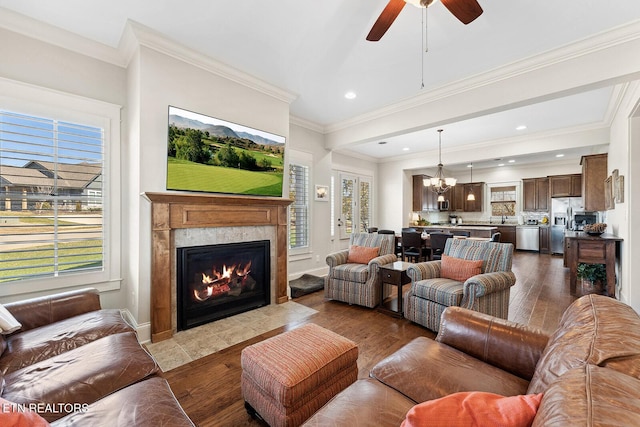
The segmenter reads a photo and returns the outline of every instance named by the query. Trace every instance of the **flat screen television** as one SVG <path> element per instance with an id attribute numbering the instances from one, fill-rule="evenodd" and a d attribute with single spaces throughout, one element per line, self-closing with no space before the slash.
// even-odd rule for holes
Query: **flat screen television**
<path id="1" fill-rule="evenodd" d="M 206 192 L 245 195 L 282 197 L 283 185 L 285 138 L 281 136 L 194 112 L 175 107 L 169 105 L 167 168 L 167 189 L 200 192 Z"/>

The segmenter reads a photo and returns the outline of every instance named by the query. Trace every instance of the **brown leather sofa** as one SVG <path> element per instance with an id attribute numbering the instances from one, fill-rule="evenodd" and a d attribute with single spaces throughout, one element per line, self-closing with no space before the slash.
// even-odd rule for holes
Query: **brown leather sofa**
<path id="1" fill-rule="evenodd" d="M 439 398 L 460 391 L 483 391 L 508 396 L 544 393 L 532 426 L 616 425 L 621 426 L 640 425 L 640 317 L 631 307 L 608 297 L 589 294 L 577 300 L 565 312 L 555 333 L 547 335 L 538 330 L 484 314 L 458 307 L 450 307 L 445 310 L 437 339 L 417 338 L 375 366 L 367 379 L 360 379 L 332 399 L 306 422 L 305 426 L 349 425 L 368 426 L 397 426 L 401 424 L 408 410 L 417 403 Z"/>
<path id="2" fill-rule="evenodd" d="M 134 329 L 123 319 L 119 310 L 101 308 L 98 291 L 93 288 L 6 304 L 5 308 L 21 323 L 22 328 L 11 334 L 0 337 L 0 396 L 8 401 L 37 412 L 54 426 L 156 426 L 160 425 L 193 426 L 175 398 L 166 381 L 158 375 L 159 369 L 154 360 L 138 342 Z"/>

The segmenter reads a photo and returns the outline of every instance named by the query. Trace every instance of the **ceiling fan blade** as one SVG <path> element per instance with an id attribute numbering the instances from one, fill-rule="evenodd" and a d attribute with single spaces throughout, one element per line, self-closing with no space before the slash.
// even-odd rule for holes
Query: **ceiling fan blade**
<path id="1" fill-rule="evenodd" d="M 442 0 L 443 5 L 458 19 L 466 25 L 473 21 L 483 13 L 483 10 L 476 0 Z"/>
<path id="2" fill-rule="evenodd" d="M 369 41 L 378 41 L 386 32 L 404 7 L 406 3 L 404 0 L 390 0 L 374 24 L 366 38 Z"/>

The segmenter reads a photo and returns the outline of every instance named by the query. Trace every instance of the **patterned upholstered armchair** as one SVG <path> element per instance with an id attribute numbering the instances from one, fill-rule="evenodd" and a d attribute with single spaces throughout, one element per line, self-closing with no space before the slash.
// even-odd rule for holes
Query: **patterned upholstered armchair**
<path id="1" fill-rule="evenodd" d="M 325 278 L 324 293 L 327 298 L 372 308 L 379 304 L 381 296 L 379 282 L 378 284 L 379 266 L 397 261 L 395 253 L 395 236 L 391 234 L 385 234 L 353 233 L 350 239 L 350 247 L 357 246 L 371 248 L 375 247 L 379 248 L 378 254 L 366 263 L 349 262 L 349 249 L 327 255 L 326 261 L 329 266 L 329 273 Z"/>
<path id="2" fill-rule="evenodd" d="M 433 261 L 416 264 L 408 268 L 407 273 L 412 281 L 410 291 L 406 294 L 404 304 L 404 317 L 437 332 L 439 331 L 441 313 L 449 306 L 459 306 L 507 319 L 509 306 L 510 288 L 517 281 L 512 269 L 513 245 L 509 243 L 500 243 L 463 239 L 448 239 L 443 254 L 451 258 L 441 261 Z M 465 272 L 465 264 L 474 264 L 470 262 L 461 262 L 460 258 L 467 261 L 476 261 L 475 271 L 471 269 Z M 446 271 L 443 270 L 443 262 L 446 262 Z M 457 279 L 447 278 L 458 275 Z M 453 269 L 458 265 L 458 273 Z"/>

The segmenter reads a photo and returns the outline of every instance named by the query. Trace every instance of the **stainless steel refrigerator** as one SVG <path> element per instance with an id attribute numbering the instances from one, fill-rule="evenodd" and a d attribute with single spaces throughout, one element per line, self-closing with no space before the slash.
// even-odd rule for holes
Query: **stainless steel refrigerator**
<path id="1" fill-rule="evenodd" d="M 551 198 L 551 254 L 563 254 L 564 248 L 564 231 L 570 228 L 575 212 L 584 211 L 583 201 L 581 197 L 567 197 L 563 198 Z"/>

